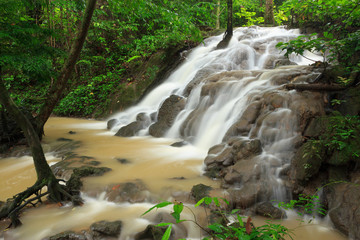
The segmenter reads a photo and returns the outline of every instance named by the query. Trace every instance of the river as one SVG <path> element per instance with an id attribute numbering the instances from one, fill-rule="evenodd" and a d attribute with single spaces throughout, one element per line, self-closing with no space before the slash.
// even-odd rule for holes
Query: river
<path id="1" fill-rule="evenodd" d="M 157 216 L 153 213 L 141 218 L 141 215 L 155 203 L 160 201 L 178 199 L 186 201 L 186 193 L 190 191 L 193 185 L 201 183 L 211 186 L 217 190 L 219 183 L 206 177 L 202 176 L 203 159 L 206 154 L 200 149 L 190 146 L 179 148 L 168 146 L 177 140 L 172 139 L 145 137 L 122 138 L 113 136 L 106 128 L 106 123 L 99 121 L 65 118 L 50 118 L 45 127 L 44 149 L 59 138 L 66 138 L 81 142 L 79 147 L 73 151 L 80 156 L 93 157 L 96 161 L 100 161 L 102 166 L 109 167 L 113 170 L 100 177 L 86 177 L 83 195 L 86 203 L 81 207 L 49 205 L 34 209 L 27 210 L 21 217 L 23 225 L 17 229 L 5 232 L 4 240 L 39 240 L 63 231 L 87 229 L 92 223 L 102 220 L 123 220 L 123 227 L 119 240 L 133 239 L 134 234 L 144 229 Z M 0 159 L 0 200 L 4 200 L 31 185 L 35 180 L 35 173 L 30 156 L 20 158 Z M 290 218 L 281 222 L 293 230 L 296 240 L 315 240 L 319 239 L 336 240 L 347 239 L 331 228 L 330 224 L 325 220 L 316 220 L 311 224 L 301 223 L 296 216 L 290 214 Z M 103 190 L 110 185 L 130 182 L 141 179 L 145 183 L 147 195 L 144 202 L 132 203 L 127 202 L 115 203 L 104 198 Z M 200 238 L 199 231 L 196 226 L 186 225 L 189 238 Z M 49 152 L 47 158 L 50 164 L 61 160 Z M 262 224 L 266 219 L 255 217 L 255 224 Z M 119 164 L 118 158 L 129 160 L 127 164 Z M 184 218 L 191 218 L 191 213 L 185 213 Z M 69 134 L 69 130 L 75 132 L 75 134 Z M 221 190 L 216 193 L 221 197 Z"/>

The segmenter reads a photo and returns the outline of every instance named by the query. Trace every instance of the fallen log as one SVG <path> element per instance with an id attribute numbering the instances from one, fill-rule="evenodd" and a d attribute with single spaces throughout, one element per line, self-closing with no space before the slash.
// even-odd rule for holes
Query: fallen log
<path id="1" fill-rule="evenodd" d="M 340 85 L 319 84 L 285 84 L 284 87 L 285 88 L 289 90 L 306 91 L 341 91 L 347 89 L 347 87 Z"/>

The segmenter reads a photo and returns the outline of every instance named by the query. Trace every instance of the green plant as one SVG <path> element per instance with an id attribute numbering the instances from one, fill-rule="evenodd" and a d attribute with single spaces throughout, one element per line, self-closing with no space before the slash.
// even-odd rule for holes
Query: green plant
<path id="1" fill-rule="evenodd" d="M 327 212 L 324 207 L 321 203 L 318 195 L 310 195 L 300 194 L 298 198 L 298 199 L 291 200 L 287 203 L 283 202 L 279 202 L 278 205 L 279 208 L 297 210 L 298 215 L 302 216 L 306 214 L 311 215 L 315 218 L 315 215 L 318 214 L 325 216 Z"/>
<path id="2" fill-rule="evenodd" d="M 167 201 L 158 204 L 152 207 L 143 214 L 144 215 L 155 209 L 162 208 L 173 204 L 173 211 L 171 214 L 175 220 L 176 223 L 180 223 L 186 221 L 190 221 L 196 224 L 200 228 L 206 232 L 208 236 L 202 239 L 229 239 L 252 240 L 250 239 L 263 240 L 284 239 L 289 236 L 292 240 L 291 231 L 282 225 L 268 221 L 267 224 L 257 227 L 252 225 L 250 216 L 245 224 L 243 221 L 244 217 L 239 215 L 237 208 L 229 213 L 236 216 L 236 221 L 231 224 L 214 223 L 207 226 L 206 228 L 202 226 L 196 220 L 191 220 L 181 219 L 181 214 L 184 208 L 184 204 L 180 202 L 171 202 Z M 226 213 L 220 209 L 220 200 L 229 205 L 229 203 L 226 199 L 213 197 L 204 197 L 195 204 L 195 208 L 204 205 L 214 204 L 216 206 L 221 217 L 226 218 Z M 156 226 L 168 226 L 163 236 L 162 240 L 167 240 L 170 236 L 173 223 L 161 223 Z"/>

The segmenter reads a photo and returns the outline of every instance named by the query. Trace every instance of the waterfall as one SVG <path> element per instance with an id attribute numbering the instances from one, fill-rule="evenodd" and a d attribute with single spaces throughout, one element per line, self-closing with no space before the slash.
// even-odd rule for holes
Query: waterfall
<path id="1" fill-rule="evenodd" d="M 183 140 L 203 150 L 210 150 L 205 162 L 205 170 L 220 169 L 225 170 L 223 176 L 216 176 L 224 179 L 224 186 L 232 185 L 244 191 L 247 186 L 252 188 L 261 185 L 256 193 L 258 200 L 270 198 L 281 200 L 288 198 L 281 179 L 282 170 L 288 166 L 293 155 L 294 146 L 299 139 L 301 121 L 299 119 L 299 107 L 295 103 L 299 97 L 296 93 L 282 90 L 280 85 L 293 81 L 311 81 L 316 75 L 306 66 L 312 62 L 296 55 L 286 59 L 275 46 L 279 42 L 285 42 L 298 36 L 298 30 L 287 30 L 283 27 L 262 28 L 254 26 L 236 29 L 228 47 L 224 49 L 216 49 L 217 44 L 221 41 L 222 35 L 211 37 L 191 51 L 184 63 L 173 72 L 163 83 L 148 94 L 139 104 L 113 116 L 117 123 L 111 130 L 121 136 L 130 136 L 123 131 L 130 128 L 134 135 L 149 135 Z M 313 55 L 314 60 L 321 60 L 319 56 Z M 251 174 L 245 173 L 244 169 L 251 172 Z M 244 165 L 252 166 L 246 169 Z M 246 164 L 241 160 L 247 160 Z"/>

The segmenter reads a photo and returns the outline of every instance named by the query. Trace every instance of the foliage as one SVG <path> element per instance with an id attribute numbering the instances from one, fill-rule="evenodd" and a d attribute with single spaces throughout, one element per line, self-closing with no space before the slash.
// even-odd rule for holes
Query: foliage
<path id="1" fill-rule="evenodd" d="M 281 208 L 288 210 L 289 209 L 296 209 L 298 214 L 301 216 L 308 215 L 312 215 L 314 219 L 317 213 L 318 214 L 325 216 L 327 212 L 326 211 L 321 203 L 318 195 L 310 195 L 300 194 L 298 198 L 298 199 L 291 200 L 287 203 L 281 202 L 278 203 L 278 207 Z"/>
<path id="2" fill-rule="evenodd" d="M 349 163 L 351 160 L 360 159 L 360 151 L 358 147 L 360 143 L 359 139 L 360 133 L 360 120 L 359 116 L 352 116 L 348 115 L 344 116 L 340 114 L 334 114 L 326 118 L 327 122 L 325 132 L 317 139 L 310 139 L 308 146 L 312 149 L 307 149 L 304 158 L 308 155 L 313 158 L 321 159 L 324 157 L 324 153 L 329 156 L 328 163 L 335 165 L 341 165 Z"/>
<path id="3" fill-rule="evenodd" d="M 202 239 L 240 239 L 244 240 L 259 239 L 266 239 L 270 240 L 275 239 L 283 239 L 286 237 L 292 238 L 290 230 L 283 226 L 269 221 L 264 225 L 258 227 L 254 227 L 251 222 L 251 217 L 247 218 L 247 222 L 243 223 L 243 217 L 236 213 L 239 211 L 236 209 L 231 212 L 230 215 L 235 215 L 237 221 L 229 225 L 225 225 L 220 223 L 214 223 L 209 225 L 205 228 L 195 221 L 191 220 L 181 220 L 181 214 L 184 208 L 184 204 L 181 202 L 171 202 L 167 201 L 158 204 L 152 207 L 143 214 L 144 215 L 155 209 L 166 207 L 166 206 L 173 205 L 173 211 L 171 214 L 178 224 L 179 223 L 185 221 L 189 221 L 193 222 L 204 231 L 206 231 L 209 236 Z M 226 199 L 213 197 L 204 197 L 195 204 L 195 208 L 204 204 L 208 206 L 212 204 L 216 206 L 219 210 L 218 212 L 225 218 L 226 216 L 224 212 L 220 210 L 220 204 L 220 200 L 229 205 L 229 203 Z M 163 236 L 162 240 L 166 240 L 169 239 L 173 223 L 161 223 L 156 226 L 169 226 Z"/>

